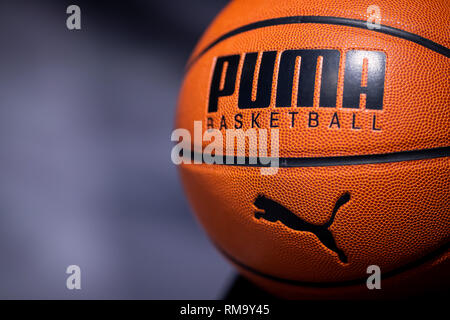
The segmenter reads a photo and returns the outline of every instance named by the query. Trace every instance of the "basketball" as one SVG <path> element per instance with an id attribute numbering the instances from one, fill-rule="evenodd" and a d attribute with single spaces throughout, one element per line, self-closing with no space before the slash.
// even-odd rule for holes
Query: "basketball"
<path id="1" fill-rule="evenodd" d="M 290 299 L 395 297 L 449 287 L 450 274 L 449 236 L 450 232 L 450 24 L 450 2 L 446 0 L 425 0 L 418 2 L 403 0 L 381 0 L 376 2 L 363 0 L 234 0 L 221 12 L 201 38 L 187 63 L 179 99 L 175 125 L 193 137 L 188 143 L 192 156 L 183 151 L 184 162 L 178 165 L 185 192 L 198 220 L 215 246 L 245 277 L 271 294 Z M 216 144 L 212 153 L 217 161 L 209 161 L 201 156 L 214 140 Z M 233 144 L 218 148 L 219 136 L 228 142 L 230 132 L 234 133 Z M 238 147 L 238 139 L 246 142 Z M 372 280 L 378 273 L 380 281 Z"/>

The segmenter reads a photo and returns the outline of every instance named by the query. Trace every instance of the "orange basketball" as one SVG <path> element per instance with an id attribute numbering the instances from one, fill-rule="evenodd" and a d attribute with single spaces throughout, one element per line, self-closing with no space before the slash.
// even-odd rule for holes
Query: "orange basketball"
<path id="1" fill-rule="evenodd" d="M 198 219 L 217 248 L 250 280 L 274 294 L 288 298 L 386 297 L 439 288 L 448 288 L 450 276 L 449 242 L 450 226 L 450 28 L 449 24 L 450 4 L 449 0 L 380 0 L 376 2 L 363 0 L 234 0 L 224 9 L 202 37 L 188 62 L 179 100 L 176 128 L 186 128 L 194 137 L 194 121 L 202 121 L 202 130 L 215 129 L 225 134 L 228 130 L 267 130 L 279 133 L 279 169 L 273 174 L 262 174 L 262 162 L 251 163 L 251 146 L 244 150 L 243 163 L 183 163 L 179 167 L 184 188 Z M 366 287 L 373 264 L 381 271 L 381 290 Z M 192 149 L 202 153 L 209 142 L 193 142 Z M 223 154 L 240 150 L 222 149 Z"/>

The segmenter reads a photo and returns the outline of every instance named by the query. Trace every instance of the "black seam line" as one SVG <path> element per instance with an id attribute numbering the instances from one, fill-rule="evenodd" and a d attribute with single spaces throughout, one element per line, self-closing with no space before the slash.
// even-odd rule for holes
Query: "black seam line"
<path id="1" fill-rule="evenodd" d="M 270 167 L 278 160 L 278 167 L 312 167 L 335 166 L 360 165 L 387 163 L 410 161 L 448 157 L 450 156 L 450 147 L 440 147 L 442 148 L 425 149 L 409 151 L 381 154 L 346 156 L 320 157 L 311 157 L 295 158 L 291 157 L 287 158 L 256 158 L 229 156 L 233 161 L 229 163 L 225 160 L 220 164 L 212 163 L 215 165 L 241 166 L 248 167 Z M 196 154 L 197 153 L 191 153 L 191 160 L 196 159 Z M 197 157 L 200 158 L 200 154 L 198 152 Z M 202 163 L 205 163 L 203 157 L 202 158 Z M 224 158 L 227 156 L 221 156 Z"/>
<path id="2" fill-rule="evenodd" d="M 380 24 L 379 29 L 367 29 L 367 22 L 363 20 L 351 19 L 339 17 L 323 16 L 292 16 L 290 17 L 283 17 L 259 21 L 235 29 L 221 36 L 211 43 L 196 56 L 191 59 L 186 66 L 186 70 L 189 70 L 194 63 L 208 51 L 221 42 L 236 35 L 249 31 L 266 27 L 281 25 L 309 23 L 324 24 L 339 25 L 364 29 L 371 31 L 382 33 L 413 42 L 433 51 L 443 55 L 446 57 L 450 57 L 450 49 L 442 45 L 420 36 L 400 29 Z"/>
<path id="3" fill-rule="evenodd" d="M 220 247 L 214 244 L 216 247 L 224 256 L 235 264 L 251 273 L 270 280 L 286 284 L 297 286 L 323 288 L 354 286 L 363 284 L 366 282 L 367 278 L 330 282 L 314 282 L 302 281 L 284 278 L 272 275 L 262 272 L 243 263 L 226 252 Z M 421 266 L 444 253 L 450 248 L 450 242 L 446 242 L 444 245 L 420 258 L 390 271 L 381 274 L 381 279 L 386 279 Z"/>

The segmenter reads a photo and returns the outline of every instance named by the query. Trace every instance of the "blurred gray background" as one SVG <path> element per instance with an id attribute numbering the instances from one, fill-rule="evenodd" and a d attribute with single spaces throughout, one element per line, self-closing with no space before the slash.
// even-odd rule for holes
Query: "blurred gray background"
<path id="1" fill-rule="evenodd" d="M 31 298 L 84 299 L 210 299 L 223 297 L 233 279 L 234 271 L 211 245 L 192 215 L 180 185 L 175 166 L 170 161 L 171 135 L 178 92 L 183 76 L 184 64 L 200 35 L 227 1 L 223 0 L 106 1 L 20 0 L 0 0 L 0 299 Z M 66 27 L 66 8 L 71 4 L 80 5 L 82 12 L 82 31 L 69 31 Z M 66 267 L 72 264 L 80 265 L 82 272 L 82 290 L 66 290 Z"/>

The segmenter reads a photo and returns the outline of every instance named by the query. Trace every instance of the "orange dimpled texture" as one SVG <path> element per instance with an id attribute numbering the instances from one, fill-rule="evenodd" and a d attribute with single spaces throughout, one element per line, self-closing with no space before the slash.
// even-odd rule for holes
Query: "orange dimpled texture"
<path id="1" fill-rule="evenodd" d="M 372 265 L 380 267 L 385 295 L 448 287 L 449 272 L 450 196 L 450 50 L 449 1 L 429 0 L 419 2 L 382 0 L 373 7 L 371 1 L 234 0 L 224 9 L 203 36 L 188 62 L 179 100 L 176 127 L 194 132 L 194 121 L 202 121 L 203 130 L 214 128 L 224 133 L 229 129 L 266 129 L 279 131 L 280 168 L 274 175 L 262 175 L 259 166 L 219 164 L 181 164 L 180 173 L 188 197 L 199 220 L 216 246 L 243 274 L 262 287 L 278 295 L 288 298 L 351 297 L 380 295 L 366 288 L 367 268 Z M 203 148 L 210 142 L 194 143 L 195 151 Z"/>

